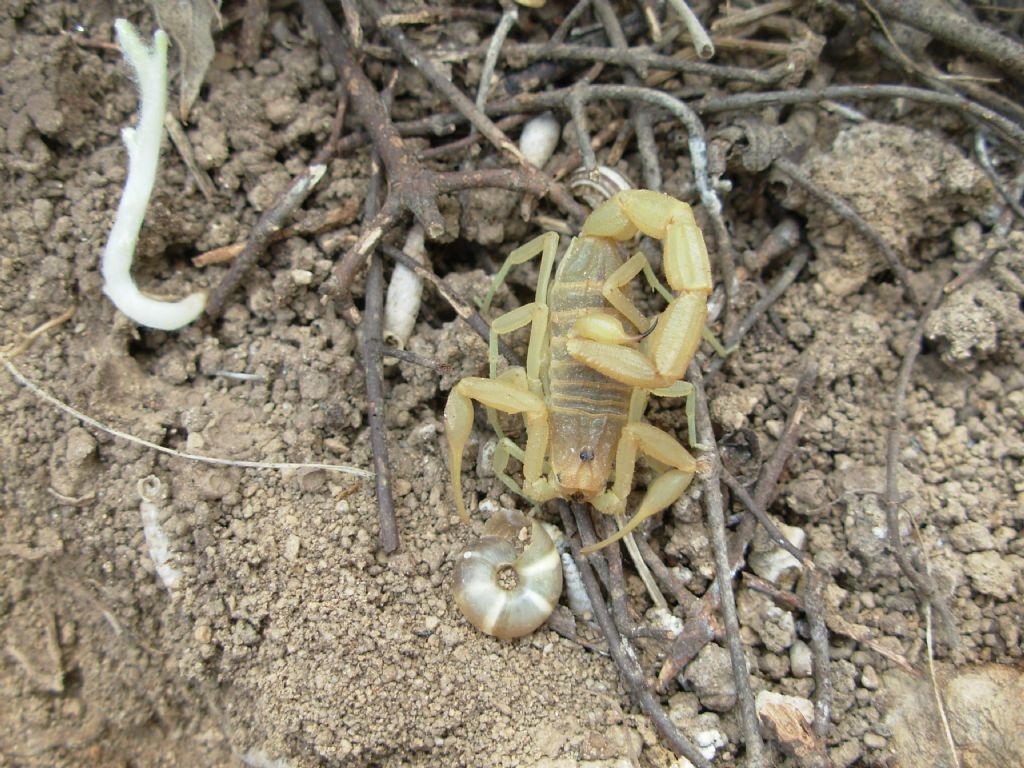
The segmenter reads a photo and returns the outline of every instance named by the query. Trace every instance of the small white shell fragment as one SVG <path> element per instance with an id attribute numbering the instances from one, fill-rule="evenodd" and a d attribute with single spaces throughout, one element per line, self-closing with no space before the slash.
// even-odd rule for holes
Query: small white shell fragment
<path id="1" fill-rule="evenodd" d="M 554 153 L 559 141 L 561 132 L 561 125 L 551 112 L 546 112 L 526 122 L 519 140 L 519 150 L 533 166 L 543 168 Z"/>
<path id="2" fill-rule="evenodd" d="M 388 287 L 385 302 L 383 322 L 383 337 L 386 343 L 392 344 L 399 349 L 404 349 L 411 335 L 419 313 L 423 288 L 421 278 L 412 270 L 401 264 L 397 264 Z M 417 263 L 426 264 L 427 260 L 423 228 L 418 224 L 414 224 L 409 231 L 402 251 Z"/>
<path id="3" fill-rule="evenodd" d="M 596 207 L 619 192 L 632 189 L 633 185 L 624 175 L 615 169 L 608 166 L 601 165 L 591 171 L 584 169 L 579 169 L 571 175 L 569 182 L 570 189 L 574 195 L 591 207 Z"/>
<path id="4" fill-rule="evenodd" d="M 756 575 L 774 584 L 780 584 L 781 580 L 800 573 L 802 569 L 800 562 L 790 554 L 775 544 L 768 552 L 753 552 L 748 559 L 751 569 Z M 779 527 L 785 537 L 798 549 L 802 549 L 806 541 L 806 534 L 801 528 L 780 524 Z"/>
<path id="5" fill-rule="evenodd" d="M 160 522 L 161 506 L 166 499 L 166 493 L 162 482 L 154 475 L 149 475 L 138 482 L 137 491 L 141 499 L 140 514 L 147 551 L 160 581 L 169 592 L 175 589 L 182 575 L 172 564 L 173 557 L 171 553 L 169 540 Z"/>
<path id="6" fill-rule="evenodd" d="M 774 705 L 786 707 L 797 710 L 809 725 L 814 722 L 814 705 L 809 699 L 781 694 L 767 690 L 762 690 L 755 696 L 755 709 L 760 716 L 765 706 Z"/>

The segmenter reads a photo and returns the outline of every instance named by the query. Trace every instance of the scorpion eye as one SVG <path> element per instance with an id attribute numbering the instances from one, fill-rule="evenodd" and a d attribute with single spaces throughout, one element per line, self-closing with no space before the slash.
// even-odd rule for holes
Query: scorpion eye
<path id="1" fill-rule="evenodd" d="M 580 460 L 585 461 L 592 461 L 594 458 L 594 453 L 592 449 L 586 448 L 581 451 L 579 455 Z"/>

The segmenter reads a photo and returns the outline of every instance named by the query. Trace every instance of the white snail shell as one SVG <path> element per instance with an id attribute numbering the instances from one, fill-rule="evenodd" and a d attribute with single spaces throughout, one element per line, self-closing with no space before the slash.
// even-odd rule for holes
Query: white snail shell
<path id="1" fill-rule="evenodd" d="M 503 639 L 513 639 L 530 633 L 542 624 L 553 611 L 562 589 L 561 561 L 555 545 L 540 522 L 528 520 L 520 511 L 503 509 L 494 514 L 485 526 L 484 536 L 464 549 L 456 563 L 454 597 L 460 610 L 470 623 L 485 633 Z M 513 544 L 523 529 L 531 527 L 530 543 L 520 555 Z M 509 569 L 515 574 L 516 586 L 510 589 L 503 587 L 499 579 L 502 569 Z"/>

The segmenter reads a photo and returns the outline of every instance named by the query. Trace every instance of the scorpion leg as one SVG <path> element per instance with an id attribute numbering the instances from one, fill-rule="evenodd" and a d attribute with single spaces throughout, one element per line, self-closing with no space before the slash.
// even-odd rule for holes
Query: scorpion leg
<path id="1" fill-rule="evenodd" d="M 509 458 L 514 458 L 521 463 L 525 463 L 525 451 L 509 438 L 505 436 L 498 441 L 493 455 L 492 464 L 495 475 L 509 488 L 520 497 L 525 495 L 521 487 L 506 471 Z"/>
<path id="2" fill-rule="evenodd" d="M 584 555 L 596 551 L 626 536 L 647 518 L 661 511 L 679 499 L 694 477 L 697 466 L 695 459 L 679 442 L 665 432 L 645 422 L 631 420 L 624 428 L 617 449 L 615 464 L 615 476 L 612 488 L 594 499 L 593 505 L 604 514 L 622 514 L 631 487 L 638 453 L 671 468 L 651 484 L 632 518 L 615 535 L 584 549 Z M 646 395 L 640 395 L 639 402 L 646 403 Z M 634 404 L 639 398 L 635 395 Z"/>
<path id="3" fill-rule="evenodd" d="M 511 414 L 523 414 L 526 423 L 527 441 L 523 458 L 524 494 L 536 502 L 549 500 L 557 494 L 557 489 L 542 476 L 549 435 L 549 427 L 547 409 L 542 399 L 527 389 L 514 385 L 511 377 L 495 379 L 469 377 L 460 381 L 451 391 L 446 405 L 444 418 L 449 449 L 451 478 L 457 509 L 464 522 L 468 520 L 461 488 L 461 469 L 463 452 L 473 425 L 473 400 L 489 408 Z"/>
<path id="4" fill-rule="evenodd" d="M 482 310 L 488 308 L 494 294 L 498 288 L 505 280 L 512 267 L 541 255 L 540 273 L 534 302 L 518 308 L 495 319 L 491 325 L 488 354 L 490 378 L 497 378 L 497 368 L 499 357 L 498 342 L 501 335 L 511 333 L 529 325 L 531 333 L 527 361 L 527 375 L 530 381 L 530 389 L 537 394 L 541 394 L 539 379 L 540 362 L 545 351 L 547 320 L 548 316 L 546 296 L 558 244 L 558 233 L 549 232 L 512 251 L 499 271 L 481 305 Z M 504 437 L 494 409 L 487 408 L 488 420 L 500 439 Z"/>
<path id="5" fill-rule="evenodd" d="M 538 302 L 546 304 L 547 292 L 559 240 L 557 232 L 547 232 L 537 237 L 525 244 L 513 250 L 508 256 L 492 282 L 491 286 L 480 305 L 481 310 L 487 310 L 497 290 L 505 281 L 512 267 L 526 262 L 538 255 L 542 255 L 539 278 L 535 295 Z"/>

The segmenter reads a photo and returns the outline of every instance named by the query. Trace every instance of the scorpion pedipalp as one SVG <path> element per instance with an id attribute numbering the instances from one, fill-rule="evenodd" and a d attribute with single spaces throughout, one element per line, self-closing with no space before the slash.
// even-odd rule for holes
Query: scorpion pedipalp
<path id="1" fill-rule="evenodd" d="M 530 521 L 522 513 L 515 510 L 500 510 L 484 526 L 484 535 L 461 552 L 456 565 L 454 596 L 461 613 L 479 630 L 502 639 L 513 639 L 530 633 L 542 624 L 553 611 L 562 589 L 562 572 L 560 558 L 554 542 L 538 521 Z M 530 543 L 520 555 L 513 543 L 525 528 L 530 528 Z M 515 577 L 515 585 L 507 589 L 502 583 L 502 571 L 507 570 Z"/>

